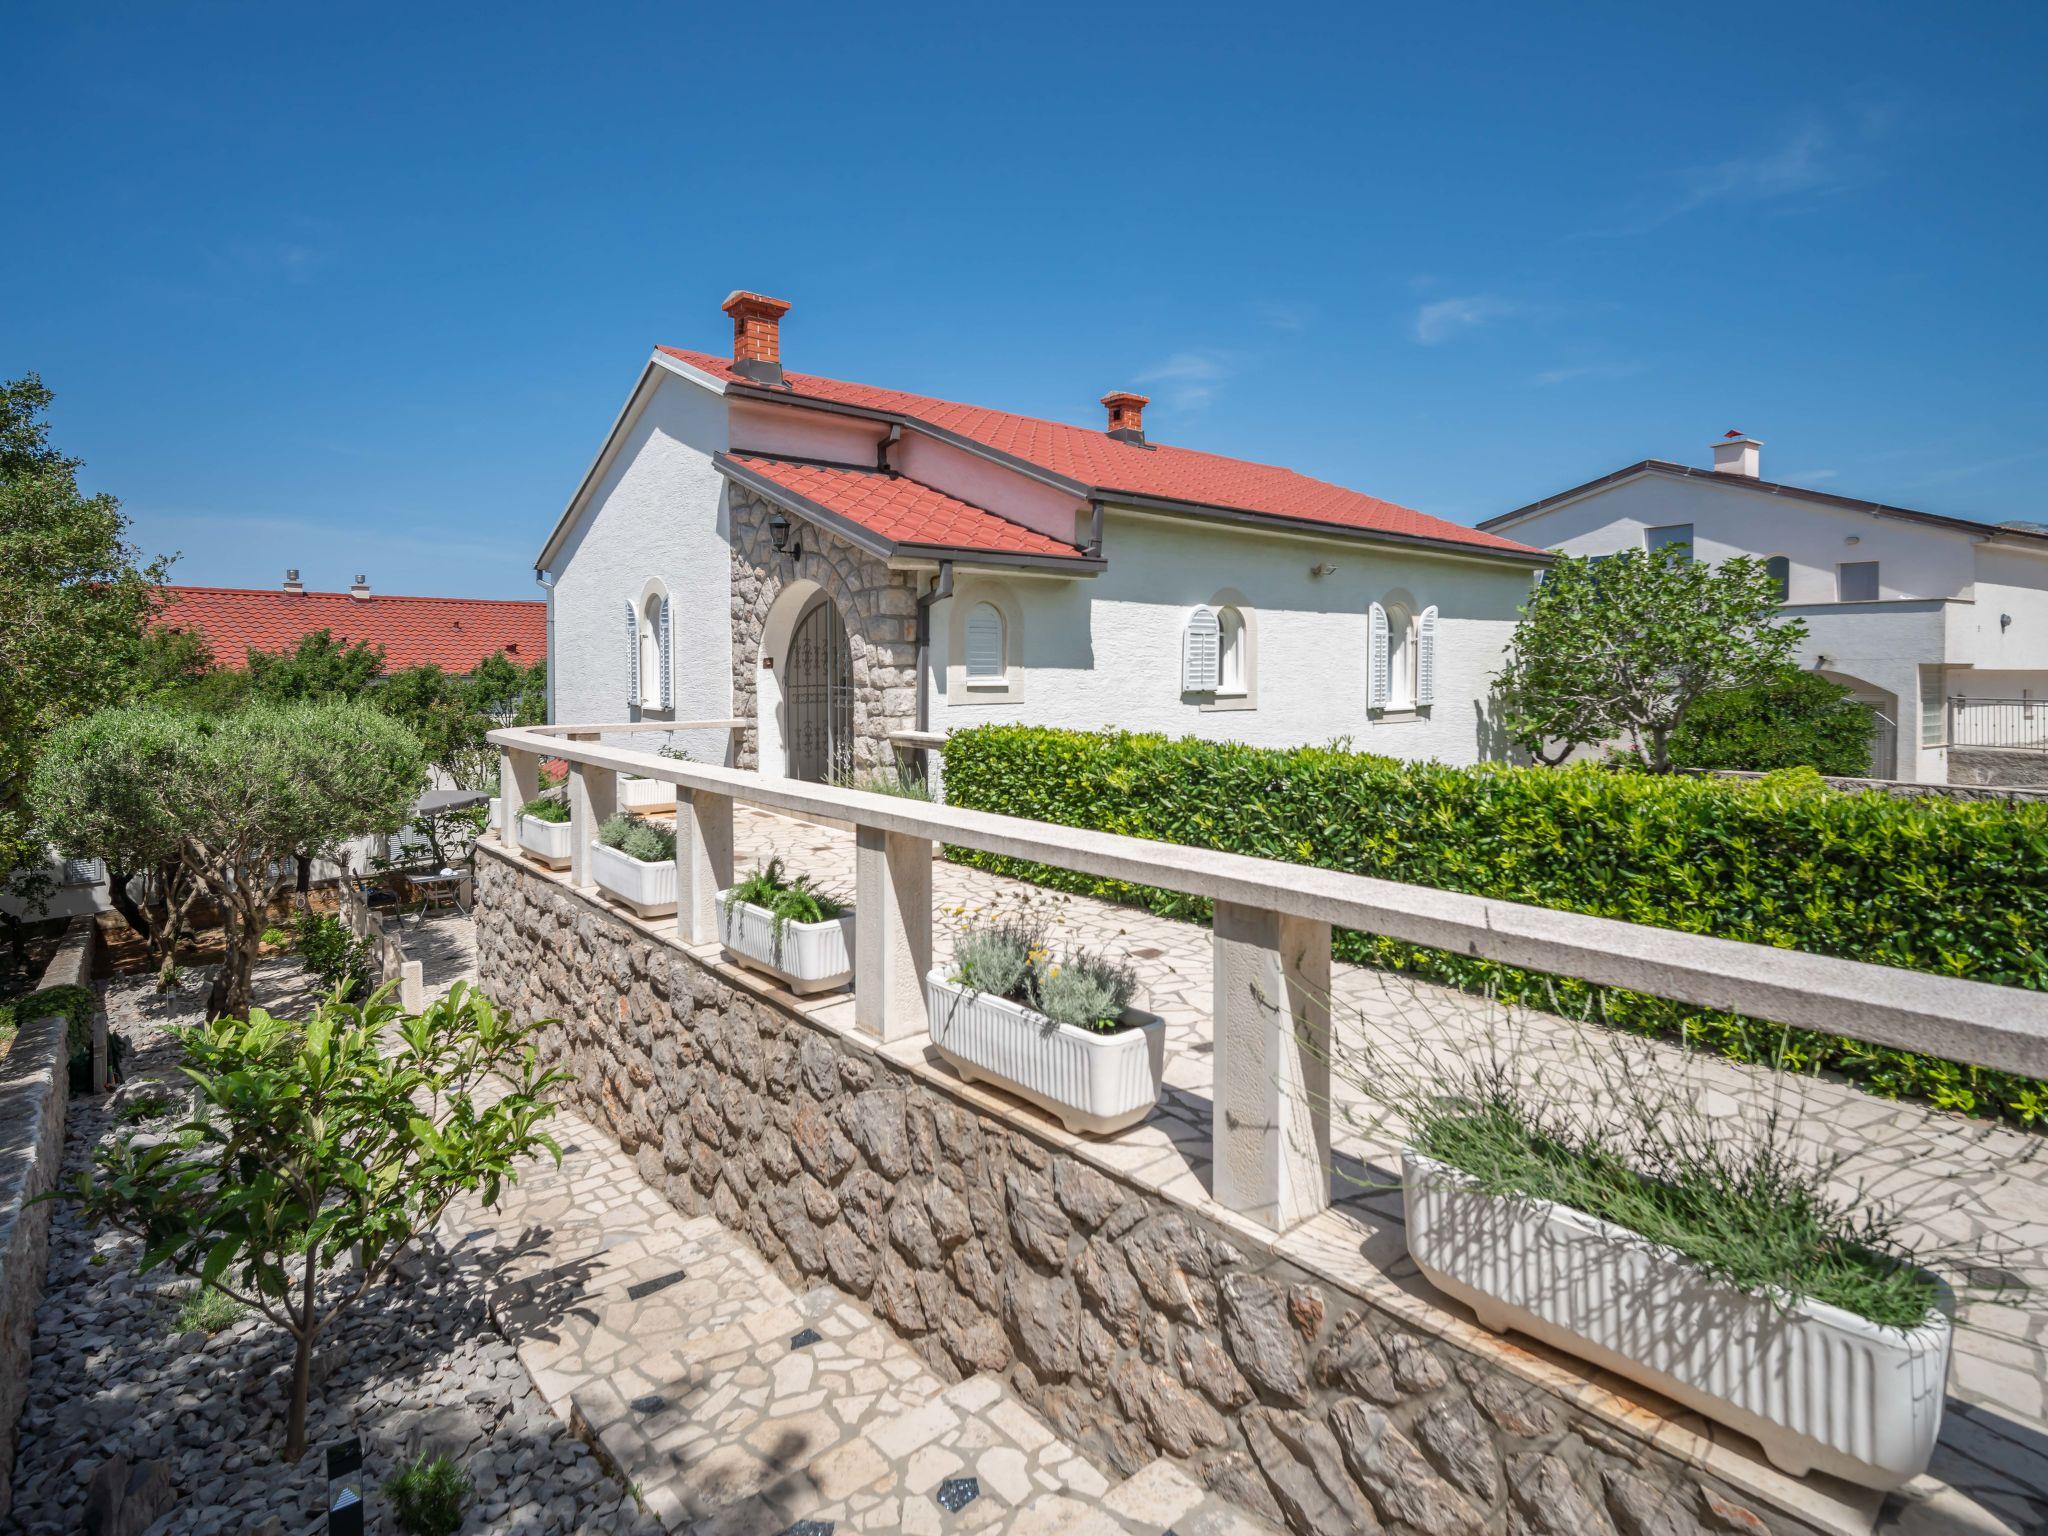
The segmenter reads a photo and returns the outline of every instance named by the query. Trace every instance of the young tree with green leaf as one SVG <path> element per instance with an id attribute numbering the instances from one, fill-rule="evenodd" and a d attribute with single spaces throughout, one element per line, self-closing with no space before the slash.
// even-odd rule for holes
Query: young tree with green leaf
<path id="1" fill-rule="evenodd" d="M 1576 747 L 1618 740 L 1631 742 L 1654 772 L 1671 770 L 1670 741 L 1696 703 L 1710 693 L 1756 686 L 1782 674 L 1805 633 L 1803 623 L 1780 620 L 1778 588 L 1762 561 L 1743 555 L 1715 565 L 1693 560 L 1684 546 L 1650 552 L 1633 550 L 1606 557 L 1559 556 L 1525 606 L 1496 687 L 1508 736 L 1541 762 L 1559 763 Z"/>
<path id="2" fill-rule="evenodd" d="M 357 699 L 368 693 L 385 673 L 385 653 L 380 645 L 337 640 L 329 629 L 323 628 L 304 635 L 292 650 L 273 654 L 250 648 L 246 654 L 250 695 L 261 702 L 288 703 Z"/>
<path id="3" fill-rule="evenodd" d="M 459 1195 L 478 1192 L 489 1207 L 528 1156 L 561 1151 L 540 1124 L 555 1112 L 548 1093 L 564 1074 L 541 1069 L 530 1039 L 540 1024 L 522 1026 L 464 983 L 420 1014 L 407 1016 L 381 992 L 359 1006 L 335 994 L 299 1024 L 256 1010 L 181 1032 L 185 1075 L 199 1089 L 196 1111 L 174 1138 L 140 1148 L 127 1141 L 100 1150 L 94 1167 L 61 1192 L 89 1215 L 142 1239 L 142 1272 L 165 1265 L 256 1311 L 289 1334 L 295 1347 L 283 1457 L 295 1463 L 306 1450 L 312 1360 L 321 1335 L 377 1282 Z M 486 1103 L 476 1090 L 494 1074 L 510 1086 Z M 337 1260 L 353 1252 L 355 1267 L 336 1275 Z"/>
<path id="4" fill-rule="evenodd" d="M 113 495 L 84 495 L 76 481 L 80 462 L 51 447 L 46 414 L 54 395 L 34 373 L 0 385 L 0 884 L 42 868 L 45 844 L 28 815 L 27 790 L 32 769 L 46 736 L 66 721 L 130 697 L 132 662 L 168 571 L 167 559 L 145 560 L 128 539 L 128 523 Z"/>
<path id="5" fill-rule="evenodd" d="M 1811 671 L 1792 668 L 1755 686 L 1702 695 L 1671 739 L 1670 757 L 1677 768 L 1767 771 L 1808 766 L 1826 775 L 1863 776 L 1871 772 L 1871 745 L 1877 718 L 1842 685 Z"/>

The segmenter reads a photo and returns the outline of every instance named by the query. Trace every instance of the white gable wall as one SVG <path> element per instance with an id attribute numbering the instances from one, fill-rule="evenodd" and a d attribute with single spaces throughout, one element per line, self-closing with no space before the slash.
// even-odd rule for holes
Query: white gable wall
<path id="1" fill-rule="evenodd" d="M 954 598 L 935 612 L 933 730 L 944 731 L 995 721 L 1075 728 L 1120 728 L 1275 746 L 1319 744 L 1347 735 L 1355 749 L 1462 764 L 1506 755 L 1488 716 L 1491 682 L 1531 584 L 1527 566 L 1428 555 L 1395 547 L 1305 538 L 1110 509 L 1104 531 L 1109 568 L 1094 579 L 1060 581 L 960 573 Z M 1429 710 L 1374 715 L 1367 703 L 1369 605 L 1392 598 L 1417 612 L 1433 603 L 1440 613 L 1435 705 Z M 1231 600 L 1248 614 L 1255 645 L 1251 699 L 1234 707 L 1182 692 L 1182 634 L 1193 608 Z M 953 612 L 995 595 L 1020 621 L 1011 637 L 1015 692 L 978 692 L 965 686 Z M 1336 568 L 1320 578 L 1308 573 L 1320 562 Z"/>
<path id="2" fill-rule="evenodd" d="M 727 446 L 727 401 L 691 382 L 656 373 L 638 410 L 624 425 L 612 461 L 597 480 L 555 559 L 550 660 L 554 720 L 600 722 L 724 718 L 731 708 L 731 556 L 725 530 L 724 483 L 711 458 Z M 625 605 L 641 601 L 650 581 L 660 582 L 670 596 L 673 637 L 674 710 L 628 710 Z"/>

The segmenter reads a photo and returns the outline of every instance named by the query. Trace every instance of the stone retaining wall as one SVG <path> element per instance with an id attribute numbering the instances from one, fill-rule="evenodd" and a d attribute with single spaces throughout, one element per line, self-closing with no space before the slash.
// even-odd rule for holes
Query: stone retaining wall
<path id="1" fill-rule="evenodd" d="M 1948 754 L 1950 787 L 1963 791 L 1992 788 L 2021 791 L 2012 798 L 2038 798 L 2048 791 L 2048 751 L 2026 751 L 2006 749 L 1951 747 Z"/>
<path id="2" fill-rule="evenodd" d="M 0 1520 L 11 1508 L 17 1424 L 28 1390 L 36 1309 L 42 1296 L 47 1266 L 51 1205 L 28 1203 L 54 1186 L 61 1170 L 69 1080 L 67 1020 L 55 1016 L 22 1021 L 11 1047 L 0 1061 Z M 75 917 L 41 980 L 41 987 L 89 984 L 94 930 L 91 916 Z"/>
<path id="3" fill-rule="evenodd" d="M 1301 1533 L 1514 1533 L 1518 1536 L 1681 1536 L 1811 1530 L 1773 1511 L 1767 1521 L 1675 1459 L 1480 1357 L 1418 1333 L 1354 1293 L 1224 1232 L 1163 1196 L 1111 1177 L 1019 1123 L 992 1118 L 868 1046 L 805 1018 L 491 848 L 479 849 L 478 983 L 523 1019 L 556 1018 L 541 1034 L 542 1054 L 571 1073 L 570 1099 L 634 1157 L 643 1175 L 685 1213 L 713 1212 L 795 1283 L 829 1281 L 864 1299 L 948 1379 L 994 1371 L 1078 1446 L 1125 1475 L 1164 1453 L 1211 1487 Z"/>

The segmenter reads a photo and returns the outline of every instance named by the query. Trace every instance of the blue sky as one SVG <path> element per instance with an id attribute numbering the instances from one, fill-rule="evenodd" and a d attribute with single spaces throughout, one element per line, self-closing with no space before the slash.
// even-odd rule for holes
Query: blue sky
<path id="1" fill-rule="evenodd" d="M 57 435 L 190 583 L 270 586 L 290 564 L 328 590 L 362 570 L 382 590 L 534 596 L 530 562 L 655 342 L 725 350 L 724 294 L 743 285 L 792 299 L 784 356 L 793 367 L 1088 423 L 1108 388 L 1146 389 L 1154 437 L 1276 462 L 1469 523 L 1649 455 L 1705 464 L 1710 440 L 1732 426 L 1764 437 L 1766 476 L 1970 517 L 2048 519 L 2047 8 L 2036 6 L 1463 6 L 711 7 L 13 6 L 8 15 L 10 121 L 34 129 L 0 164 L 0 373 L 37 369 L 58 392 Z"/>

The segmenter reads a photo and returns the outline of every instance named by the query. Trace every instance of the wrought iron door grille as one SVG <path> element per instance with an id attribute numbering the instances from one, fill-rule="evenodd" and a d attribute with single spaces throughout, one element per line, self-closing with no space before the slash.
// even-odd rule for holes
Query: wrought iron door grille
<path id="1" fill-rule="evenodd" d="M 848 774 L 852 767 L 853 699 L 850 652 L 845 628 L 830 600 L 821 598 L 800 617 L 791 641 L 787 667 L 789 711 L 789 772 L 792 777 L 826 783 Z"/>

